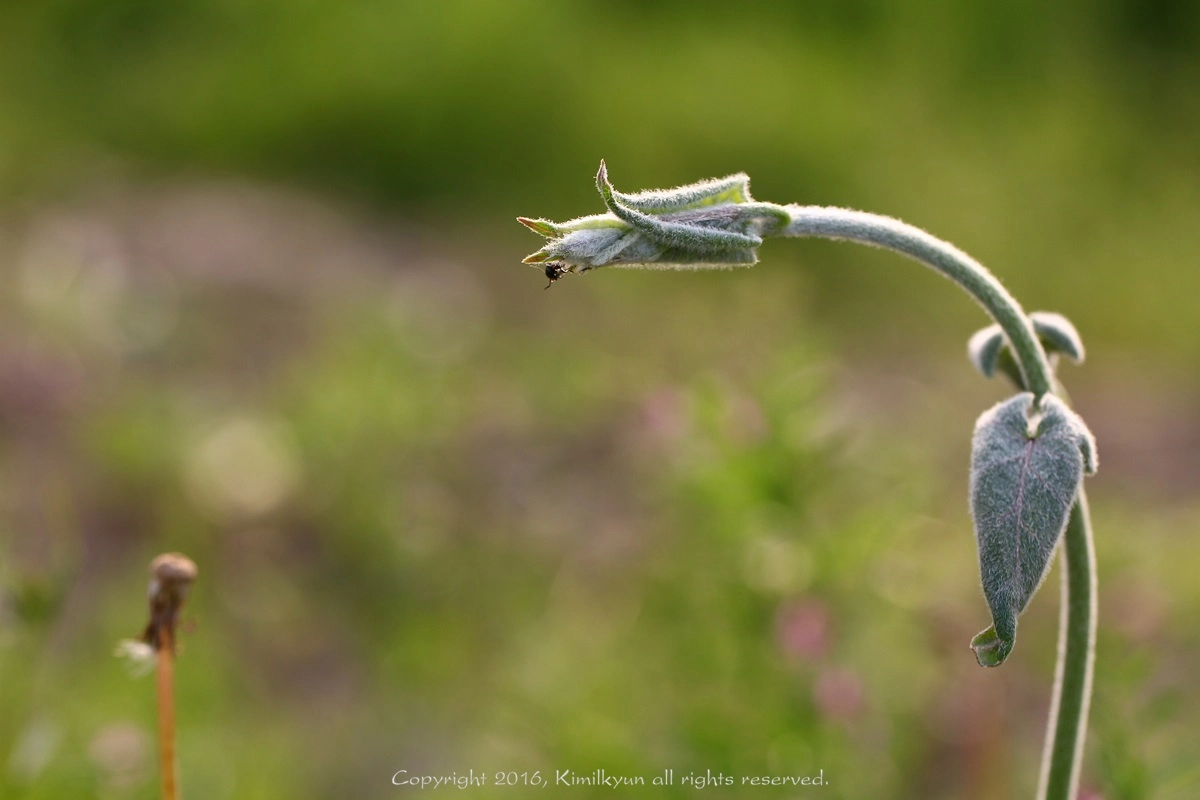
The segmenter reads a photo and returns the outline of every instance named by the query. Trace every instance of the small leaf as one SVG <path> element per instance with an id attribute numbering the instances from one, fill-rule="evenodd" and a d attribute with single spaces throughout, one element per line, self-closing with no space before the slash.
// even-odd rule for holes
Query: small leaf
<path id="1" fill-rule="evenodd" d="M 1085 357 L 1085 352 L 1081 337 L 1073 324 L 1065 316 L 1052 312 L 1036 311 L 1030 313 L 1029 317 L 1048 353 L 1057 352 L 1065 354 L 1076 363 L 1082 363 Z"/>
<path id="2" fill-rule="evenodd" d="M 998 372 L 1005 374 L 1017 388 L 1024 388 L 1024 378 L 1008 344 L 1008 340 L 998 324 L 993 324 L 976 332 L 968 341 L 968 356 L 972 363 L 981 374 L 990 379 Z"/>
<path id="3" fill-rule="evenodd" d="M 968 341 L 968 357 L 979 372 L 990 379 L 998 372 L 1003 372 L 1019 387 L 1024 387 L 1020 371 L 1011 353 L 1011 348 L 999 325 L 993 324 L 977 331 Z M 1082 363 L 1085 355 L 1083 343 L 1074 325 L 1064 316 L 1058 313 L 1037 311 L 1030 313 L 1029 319 L 1048 356 L 1061 352 L 1076 363 Z"/>
<path id="4" fill-rule="evenodd" d="M 993 324 L 978 331 L 969 338 L 968 345 L 968 356 L 974 366 L 985 378 L 992 378 L 995 373 L 997 359 L 1001 350 L 1007 343 L 1001 328 L 998 324 Z"/>
<path id="5" fill-rule="evenodd" d="M 974 434 L 970 483 L 970 506 L 975 525 L 983 590 L 993 617 L 994 630 L 979 635 L 972 644 L 981 665 L 996 666 L 1004 660 L 1015 642 L 1017 619 L 1043 580 L 1077 494 L 1084 473 L 1085 458 L 1094 465 L 1094 442 L 1085 424 L 1054 395 L 1045 395 L 1035 410 L 1033 395 L 1026 391 L 994 406 L 979 417 Z"/>

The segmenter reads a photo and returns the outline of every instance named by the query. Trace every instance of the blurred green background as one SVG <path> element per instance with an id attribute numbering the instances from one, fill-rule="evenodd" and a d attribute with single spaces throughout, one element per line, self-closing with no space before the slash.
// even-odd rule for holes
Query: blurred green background
<path id="1" fill-rule="evenodd" d="M 1182 0 L 930 5 L 889 0 L 789 3 L 296 0 L 54 0 L 0 4 L 0 790 L 2 798 L 155 798 L 153 680 L 132 678 L 112 649 L 144 625 L 146 564 L 159 551 L 184 550 L 201 568 L 178 662 L 180 763 L 187 798 L 387 798 L 421 793 L 389 783 L 394 772 L 677 773 L 677 786 L 627 791 L 633 797 L 1011 798 L 1032 796 L 1052 675 L 1057 621 L 1057 573 L 1026 613 L 1016 654 L 1001 670 L 979 670 L 966 644 L 987 623 L 965 501 L 968 443 L 975 416 L 1010 391 L 972 373 L 963 343 L 987 319 L 952 286 L 893 255 L 823 242 L 768 242 L 755 270 L 688 274 L 600 271 L 541 290 L 545 279 L 518 262 L 541 241 L 512 221 L 517 214 L 563 218 L 601 210 L 591 180 L 603 156 L 618 187 L 632 192 L 746 170 L 760 199 L 857 207 L 898 216 L 953 241 L 993 268 L 1028 308 L 1066 312 L 1084 334 L 1090 361 L 1062 374 L 1099 441 L 1103 468 L 1089 483 L 1102 573 L 1097 685 L 1081 798 L 1182 800 L 1200 793 L 1200 580 L 1200 268 L 1200 5 Z M 680 787 L 683 774 L 824 774 L 828 786 L 806 790 Z M 531 790 L 487 787 L 468 796 L 519 798 Z M 542 795 L 587 798 L 611 791 L 575 788 Z"/>

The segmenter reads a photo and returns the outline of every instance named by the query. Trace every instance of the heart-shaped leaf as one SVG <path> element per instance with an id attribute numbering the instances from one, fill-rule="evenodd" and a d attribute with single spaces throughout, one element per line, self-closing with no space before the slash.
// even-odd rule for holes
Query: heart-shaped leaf
<path id="1" fill-rule="evenodd" d="M 1004 661 L 1015 642 L 1017 620 L 1045 576 L 1085 472 L 1095 470 L 1095 447 L 1093 438 L 1083 421 L 1054 395 L 1042 396 L 1039 407 L 1034 407 L 1034 396 L 1026 391 L 998 404 L 980 416 L 974 432 L 970 486 L 970 506 L 975 525 L 983 590 L 993 617 L 993 626 L 976 637 L 972 645 L 981 666 L 995 666 Z"/>

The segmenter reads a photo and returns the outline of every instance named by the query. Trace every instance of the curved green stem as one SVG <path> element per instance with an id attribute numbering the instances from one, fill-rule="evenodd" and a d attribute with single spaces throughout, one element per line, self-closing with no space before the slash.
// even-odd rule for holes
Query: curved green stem
<path id="1" fill-rule="evenodd" d="M 1091 694 L 1097 619 L 1095 553 L 1086 496 L 1081 486 L 1064 534 L 1063 590 L 1057 665 L 1037 799 L 1042 800 L 1074 800 L 1077 790 Z M 856 242 L 895 251 L 922 263 L 954 281 L 980 303 L 1005 332 L 1021 370 L 1024 385 L 1038 397 L 1053 391 L 1055 380 L 1042 347 L 1024 310 L 987 269 L 957 248 L 913 226 L 888 217 L 838 208 L 788 205 L 792 220 L 778 235 L 797 237 L 815 237 Z"/>
<path id="2" fill-rule="evenodd" d="M 779 235 L 794 237 L 814 237 L 851 241 L 892 250 L 918 261 L 951 279 L 976 299 L 1002 328 L 1011 345 L 1028 387 L 1037 397 L 1052 391 L 1052 374 L 1043 349 L 1026 314 L 1016 300 L 988 270 L 961 250 L 913 226 L 885 216 L 839 208 L 789 205 L 787 209 L 793 219 Z"/>
<path id="3" fill-rule="evenodd" d="M 1064 557 L 1057 668 L 1037 797 L 1041 800 L 1074 800 L 1077 790 L 1091 696 L 1097 619 L 1097 591 L 1094 547 L 1086 495 L 1082 487 L 1072 509 L 1064 536 Z"/>

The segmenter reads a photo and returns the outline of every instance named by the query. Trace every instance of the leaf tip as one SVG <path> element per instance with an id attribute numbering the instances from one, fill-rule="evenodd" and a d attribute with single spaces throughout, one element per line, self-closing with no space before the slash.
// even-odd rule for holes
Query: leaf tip
<path id="1" fill-rule="evenodd" d="M 1037 334 L 1049 352 L 1058 352 L 1064 354 L 1077 364 L 1083 363 L 1086 353 L 1081 337 L 1073 323 L 1063 315 L 1055 312 L 1036 311 L 1030 313 L 1029 317 Z"/>
<path id="2" fill-rule="evenodd" d="M 968 356 L 975 368 L 986 378 L 992 378 L 995 373 L 999 355 L 1006 343 L 1003 333 L 999 325 L 994 324 L 978 331 L 968 340 Z"/>
<path id="3" fill-rule="evenodd" d="M 972 638 L 970 646 L 974 653 L 978 663 L 982 667 L 995 667 L 1001 665 L 1012 651 L 1013 642 L 1000 637 L 993 625 Z"/>

